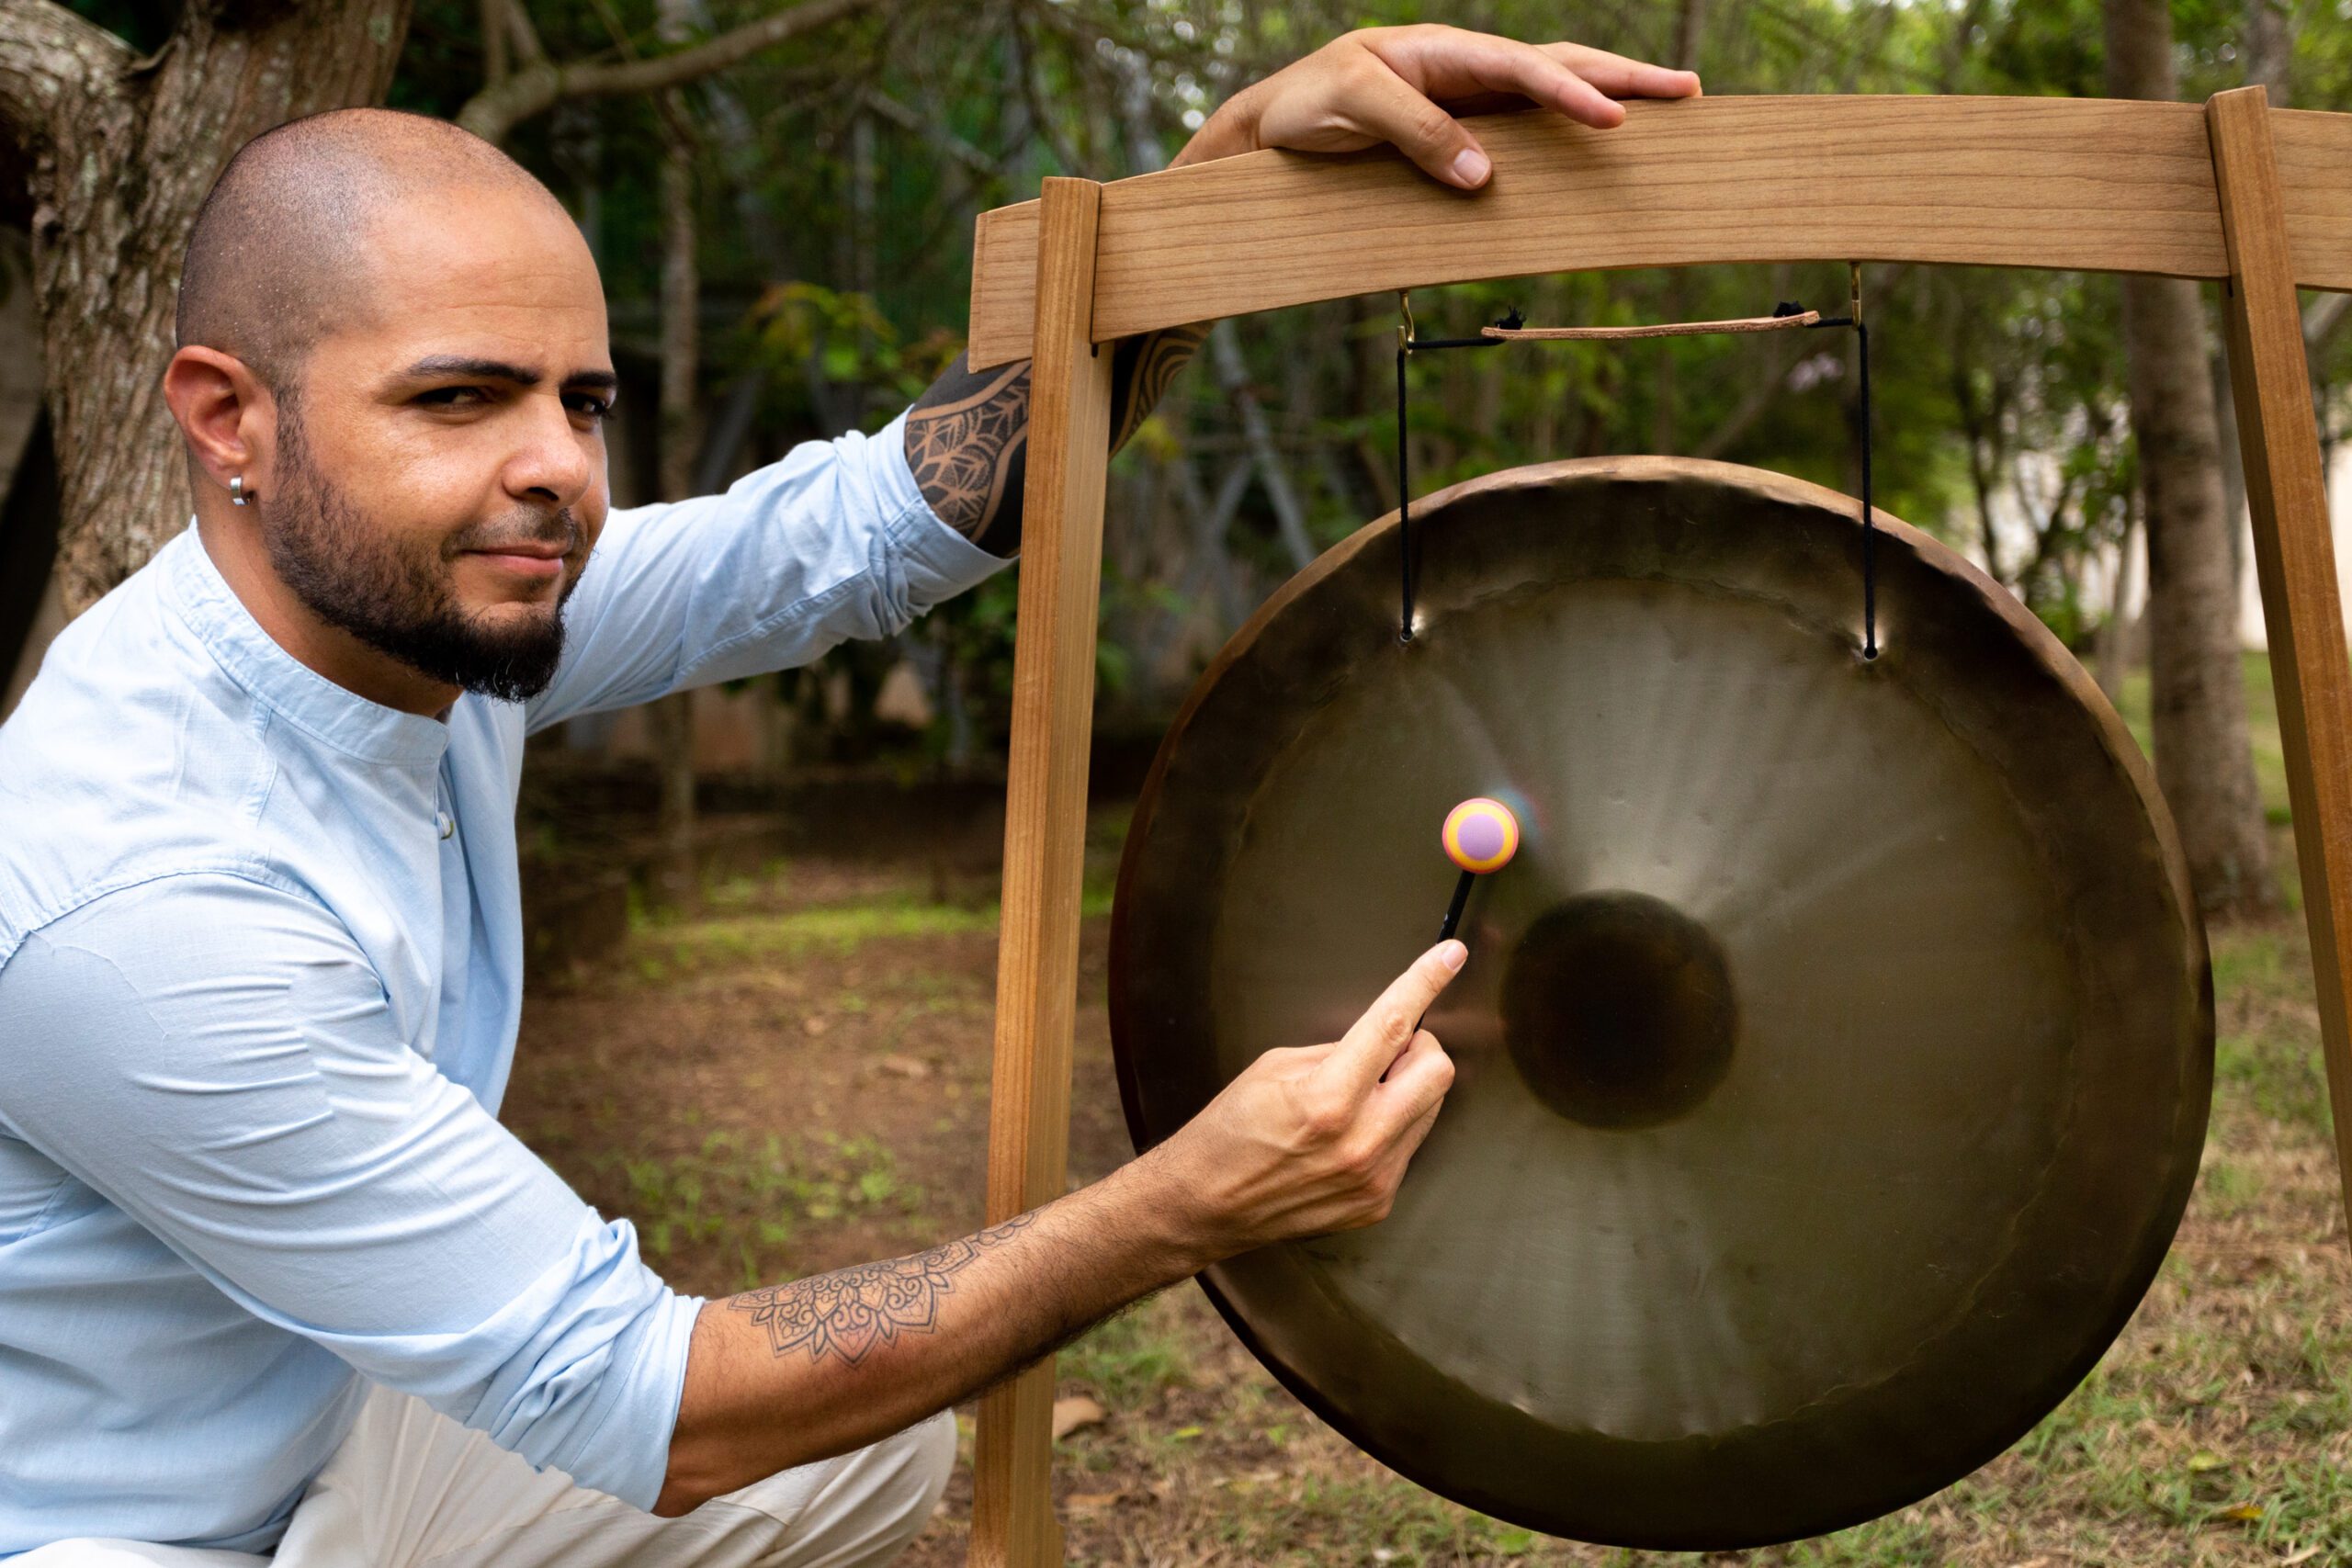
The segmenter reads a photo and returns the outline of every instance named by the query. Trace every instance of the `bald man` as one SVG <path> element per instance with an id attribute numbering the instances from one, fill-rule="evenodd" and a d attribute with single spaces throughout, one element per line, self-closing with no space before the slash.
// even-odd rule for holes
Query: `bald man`
<path id="1" fill-rule="evenodd" d="M 513 810 L 526 734 L 572 716 L 808 660 L 846 637 L 885 637 L 999 567 L 1016 547 L 1027 369 L 948 376 L 878 434 L 806 445 L 717 496 L 608 513 L 603 424 L 616 388 L 597 271 L 560 204 L 503 154 L 439 122 L 368 109 L 315 117 L 257 138 L 224 171 L 190 235 L 166 400 L 187 439 L 195 524 L 65 632 L 0 739 L 0 1552 L 37 1568 L 277 1562 L 294 1568 L 877 1563 L 896 1553 L 933 1508 L 956 1448 L 948 1409 L 1122 1304 L 1250 1247 L 1377 1221 L 1452 1081 L 1445 1053 L 1416 1022 L 1464 959 L 1459 942 L 1430 950 L 1339 1042 L 1270 1053 L 1175 1137 L 1094 1186 L 928 1252 L 708 1302 L 671 1292 L 640 1258 L 628 1224 L 602 1220 L 498 1123 L 524 978 Z M 1517 97 L 1606 127 L 1622 96 L 1695 93 L 1695 79 L 1589 51 L 1417 28 L 1351 35 L 1238 96 L 1206 123 L 1184 161 L 1272 145 L 1333 151 L 1393 140 L 1435 177 L 1472 189 L 1488 178 L 1484 152 L 1439 105 Z M 1131 430 L 1191 342 L 1182 335 L 1124 346 L 1117 429 Z"/>

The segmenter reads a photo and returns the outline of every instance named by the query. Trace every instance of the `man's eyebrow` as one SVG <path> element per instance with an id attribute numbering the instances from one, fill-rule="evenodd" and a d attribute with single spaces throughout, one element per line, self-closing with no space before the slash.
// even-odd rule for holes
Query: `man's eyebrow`
<path id="1" fill-rule="evenodd" d="M 494 359 L 457 355 L 430 355 L 411 365 L 402 375 L 418 379 L 459 376 L 507 381 L 525 387 L 537 386 L 542 378 L 540 371 Z M 618 378 L 614 371 L 595 368 L 577 368 L 566 374 L 561 384 L 566 387 L 612 391 L 618 388 Z"/>
<path id="2" fill-rule="evenodd" d="M 425 378 L 458 376 L 510 381 L 526 387 L 537 386 L 543 378 L 537 370 L 494 359 L 458 355 L 429 355 L 412 364 L 402 374 L 408 378 Z"/>

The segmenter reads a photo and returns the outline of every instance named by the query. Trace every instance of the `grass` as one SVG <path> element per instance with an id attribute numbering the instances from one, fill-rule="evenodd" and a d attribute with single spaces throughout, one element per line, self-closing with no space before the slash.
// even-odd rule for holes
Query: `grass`
<path id="1" fill-rule="evenodd" d="M 808 1140 L 770 1134 L 756 1143 L 733 1131 L 711 1133 L 694 1154 L 663 1157 L 605 1153 L 587 1156 L 589 1169 L 622 1175 L 629 1195 L 628 1213 L 639 1229 L 643 1251 L 658 1263 L 690 1247 L 712 1248 L 741 1267 L 741 1278 L 734 1288 L 746 1290 L 792 1276 L 792 1247 L 802 1229 L 850 1217 L 912 1218 L 922 1211 L 923 1190 L 900 1179 L 893 1153 L 870 1137 L 842 1137 L 827 1133 Z"/>
<path id="2" fill-rule="evenodd" d="M 622 962 L 641 979 L 652 984 L 747 960 L 820 955 L 842 959 L 874 943 L 995 932 L 1001 913 L 995 903 L 969 906 L 922 900 L 905 891 L 888 896 L 806 908 L 749 914 L 708 913 L 692 918 L 662 913 L 634 913 L 630 943 Z M 1108 888 L 1089 887 L 1082 896 L 1081 911 L 1086 918 L 1108 916 L 1111 900 Z M 729 887 L 729 905 L 750 901 L 745 894 Z"/>

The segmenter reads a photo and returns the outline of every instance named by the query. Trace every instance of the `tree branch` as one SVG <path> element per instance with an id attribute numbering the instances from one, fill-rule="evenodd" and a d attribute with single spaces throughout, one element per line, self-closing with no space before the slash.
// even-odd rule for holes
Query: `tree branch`
<path id="1" fill-rule="evenodd" d="M 134 51 L 119 38 L 50 0 L 12 0 L 0 6 L 0 137 L 21 152 L 31 154 L 51 135 L 51 129 L 68 100 L 109 90 L 134 63 Z"/>
<path id="2" fill-rule="evenodd" d="M 487 86 L 468 101 L 456 117 L 458 124 L 495 143 L 501 141 L 517 125 L 567 98 L 641 94 L 676 86 L 725 69 L 780 42 L 881 4 L 888 0 L 805 0 L 686 50 L 617 62 L 551 63 L 542 60 L 526 63 L 501 83 Z"/>
<path id="3" fill-rule="evenodd" d="M 1006 171 L 1001 163 L 971 144 L 941 123 L 923 115 L 877 89 L 867 88 L 863 95 L 864 105 L 883 118 L 930 141 L 940 152 L 982 178 L 991 179 L 1004 177 Z"/>
<path id="4" fill-rule="evenodd" d="M 524 0 L 500 0 L 501 6 L 515 56 L 526 62 L 546 63 L 548 56 L 527 13 Z"/>

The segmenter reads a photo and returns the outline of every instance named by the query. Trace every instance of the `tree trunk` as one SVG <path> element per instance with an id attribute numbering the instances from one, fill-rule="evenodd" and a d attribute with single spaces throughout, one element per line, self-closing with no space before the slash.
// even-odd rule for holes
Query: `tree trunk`
<path id="1" fill-rule="evenodd" d="M 2294 40 L 2291 8 L 2286 0 L 2246 0 L 2244 52 L 2247 83 L 2267 87 L 2271 107 L 2290 107 L 2289 73 Z"/>
<path id="2" fill-rule="evenodd" d="M 661 182 L 663 243 L 661 306 L 661 354 L 658 482 L 662 500 L 673 502 L 694 495 L 696 451 L 699 297 L 697 265 L 693 144 L 688 132 L 684 95 L 673 88 L 664 94 L 662 107 L 664 131 Z M 694 692 L 686 690 L 660 699 L 648 711 L 662 783 L 657 827 L 661 877 L 668 902 L 690 908 L 698 892 L 695 853 L 696 773 L 694 750 Z M 684 0 L 661 0 L 661 31 L 666 41 L 676 43 L 688 31 Z"/>
<path id="3" fill-rule="evenodd" d="M 35 294 L 41 315 L 47 363 L 64 372 L 51 377 L 46 395 L 62 491 L 59 582 L 69 614 L 84 610 L 181 528 L 191 512 L 179 435 L 160 391 L 161 373 L 173 350 L 173 321 L 183 248 L 197 209 L 231 155 L 258 132 L 306 113 L 382 101 L 407 28 L 410 0 L 311 0 L 307 4 L 187 5 L 169 42 L 143 60 L 119 39 L 47 0 L 10 0 L 0 7 L 0 132 L 29 183 Z"/>
<path id="4" fill-rule="evenodd" d="M 2181 279 L 2134 276 L 2123 278 L 2123 327 L 2147 540 L 2153 723 L 2159 783 L 2177 822 L 2199 903 L 2210 912 L 2254 912 L 2275 907 L 2265 820 L 2250 752 L 2231 565 L 2230 520 L 2224 513 L 2208 332 L 2197 284 Z M 2168 99 L 2175 96 L 2170 13 L 2164 0 L 2104 0 L 2108 88 L 2117 97 Z"/>
<path id="5" fill-rule="evenodd" d="M 2108 615 L 2097 634 L 2095 653 L 2097 682 L 2111 703 L 2120 704 L 2125 682 L 2137 657 L 2142 617 L 2128 609 L 2139 589 L 2133 569 L 2140 560 L 2140 513 L 2136 503 L 2128 514 L 2111 577 Z"/>
<path id="6" fill-rule="evenodd" d="M 1679 69 L 1695 71 L 1698 67 L 1705 22 L 1705 0 L 1681 0 L 1677 19 L 1676 32 L 1669 64 Z"/>

